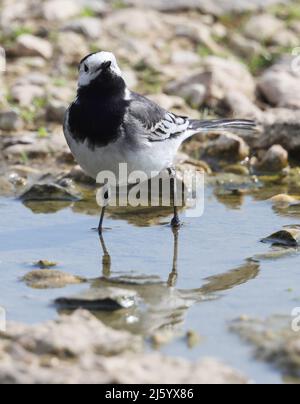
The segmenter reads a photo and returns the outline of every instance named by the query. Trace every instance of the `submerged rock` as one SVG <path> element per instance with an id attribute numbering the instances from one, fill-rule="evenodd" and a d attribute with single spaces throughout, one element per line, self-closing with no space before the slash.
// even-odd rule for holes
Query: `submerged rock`
<path id="1" fill-rule="evenodd" d="M 273 246 L 271 250 L 265 253 L 256 255 L 252 258 L 256 259 L 260 261 L 265 260 L 270 260 L 272 261 L 277 260 L 291 256 L 299 253 L 299 251 L 297 247 L 287 247 L 283 248 L 282 246 Z"/>
<path id="2" fill-rule="evenodd" d="M 159 350 L 161 348 L 165 345 L 167 345 L 171 343 L 174 339 L 176 337 L 175 333 L 170 330 L 163 330 L 165 331 L 157 332 L 152 335 L 150 340 L 153 347 L 153 349 Z"/>
<path id="3" fill-rule="evenodd" d="M 77 201 L 81 199 L 80 196 L 59 185 L 52 183 L 48 184 L 35 184 L 28 190 L 21 195 L 20 198 L 23 202 L 36 201 Z"/>
<path id="4" fill-rule="evenodd" d="M 261 241 L 265 243 L 270 243 L 273 245 L 279 245 L 291 247 L 296 247 L 300 246 L 300 226 L 288 226 L 282 230 L 273 234 L 266 238 Z"/>
<path id="5" fill-rule="evenodd" d="M 30 287 L 36 289 L 49 289 L 62 288 L 68 285 L 84 283 L 85 279 L 65 273 L 60 271 L 46 269 L 33 271 L 29 273 L 23 277 L 23 281 Z"/>
<path id="6" fill-rule="evenodd" d="M 34 263 L 34 266 L 41 269 L 46 269 L 56 267 L 58 264 L 55 262 L 50 261 L 46 260 L 39 260 L 38 262 Z"/>
<path id="7" fill-rule="evenodd" d="M 293 204 L 297 204 L 300 203 L 300 201 L 296 198 L 292 196 L 285 194 L 279 194 L 274 196 L 269 200 L 276 206 L 289 206 Z"/>
<path id="8" fill-rule="evenodd" d="M 137 299 L 137 293 L 133 291 L 122 289 L 107 287 L 108 288 L 95 289 L 91 289 L 80 294 L 74 296 L 58 298 L 55 302 L 60 308 L 65 309 L 75 309 L 82 308 L 90 310 L 102 310 L 113 311 L 123 309 L 127 309 L 132 307 L 136 305 Z"/>
<path id="9" fill-rule="evenodd" d="M 194 348 L 200 344 L 202 339 L 200 335 L 196 332 L 192 330 L 189 330 L 186 335 L 186 339 L 187 345 L 189 349 L 193 349 Z"/>

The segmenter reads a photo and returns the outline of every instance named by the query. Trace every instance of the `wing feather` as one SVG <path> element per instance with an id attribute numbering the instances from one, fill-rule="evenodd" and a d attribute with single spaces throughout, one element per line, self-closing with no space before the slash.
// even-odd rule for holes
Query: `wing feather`
<path id="1" fill-rule="evenodd" d="M 142 96 L 135 93 L 131 93 L 131 98 L 128 111 L 129 117 L 138 121 L 142 126 L 147 137 L 150 142 L 164 141 L 184 134 L 188 130 L 190 123 L 188 118 L 184 117 L 180 117 L 165 110 L 150 100 Z"/>

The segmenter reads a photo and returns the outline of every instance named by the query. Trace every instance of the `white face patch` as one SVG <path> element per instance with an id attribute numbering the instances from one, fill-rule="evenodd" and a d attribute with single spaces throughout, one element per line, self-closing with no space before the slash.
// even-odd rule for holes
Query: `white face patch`
<path id="1" fill-rule="evenodd" d="M 100 72 L 99 70 L 102 64 L 107 62 L 111 62 L 111 66 L 110 69 L 118 76 L 122 77 L 122 73 L 117 63 L 116 57 L 112 53 L 108 52 L 99 52 L 90 56 L 81 64 L 79 74 L 79 87 L 87 86 L 98 76 Z"/>

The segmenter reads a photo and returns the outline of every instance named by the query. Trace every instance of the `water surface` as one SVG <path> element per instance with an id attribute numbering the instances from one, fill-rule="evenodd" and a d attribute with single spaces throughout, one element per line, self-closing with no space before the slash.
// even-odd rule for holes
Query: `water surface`
<path id="1" fill-rule="evenodd" d="M 262 318 L 275 314 L 289 315 L 294 307 L 300 305 L 299 266 L 300 258 L 297 251 L 293 250 L 279 257 L 268 256 L 272 248 L 259 240 L 287 225 L 297 223 L 298 212 L 275 211 L 269 202 L 259 200 L 266 198 L 259 192 L 252 196 L 222 196 L 210 187 L 206 191 L 205 216 L 196 219 L 183 217 L 184 225 L 179 234 L 177 242 L 178 258 L 174 259 L 176 252 L 174 235 L 167 223 L 171 217 L 168 210 L 115 211 L 106 219 L 105 244 L 111 258 L 111 266 L 103 264 L 103 252 L 97 234 L 91 230 L 97 223 L 97 208 L 93 202 L 86 204 L 79 202 L 74 204 L 56 203 L 43 205 L 32 203 L 27 206 L 14 199 L 0 198 L 0 305 L 6 309 L 8 320 L 35 323 L 55 318 L 58 312 L 52 301 L 58 297 L 71 295 L 89 288 L 112 286 L 138 291 L 140 303 L 136 308 L 113 313 L 102 312 L 96 314 L 109 325 L 145 335 L 169 329 L 177 335 L 172 342 L 161 348 L 162 352 L 191 359 L 213 356 L 241 371 L 257 382 L 278 383 L 283 381 L 282 374 L 270 366 L 254 360 L 251 348 L 228 330 L 230 322 L 243 314 Z M 88 284 L 71 286 L 63 289 L 52 289 L 40 290 L 30 288 L 20 279 L 32 269 L 32 263 L 41 259 L 47 259 L 58 263 L 57 269 L 90 279 Z M 191 329 L 200 334 L 202 339 L 200 344 L 191 349 L 181 335 Z M 178 276 L 173 272 L 176 265 Z"/>

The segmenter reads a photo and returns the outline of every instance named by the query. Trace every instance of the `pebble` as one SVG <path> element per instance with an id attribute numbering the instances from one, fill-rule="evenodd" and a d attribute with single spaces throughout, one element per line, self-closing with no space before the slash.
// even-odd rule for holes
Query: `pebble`
<path id="1" fill-rule="evenodd" d="M 51 43 L 44 39 L 28 34 L 23 34 L 17 38 L 16 44 L 17 46 L 17 52 L 19 56 L 33 56 L 42 57 L 47 60 L 52 58 L 53 53 L 53 49 Z"/>
<path id="2" fill-rule="evenodd" d="M 12 110 L 10 111 L 1 111 L 0 114 L 0 129 L 4 131 L 17 131 L 22 129 L 24 124 L 18 112 Z"/>

